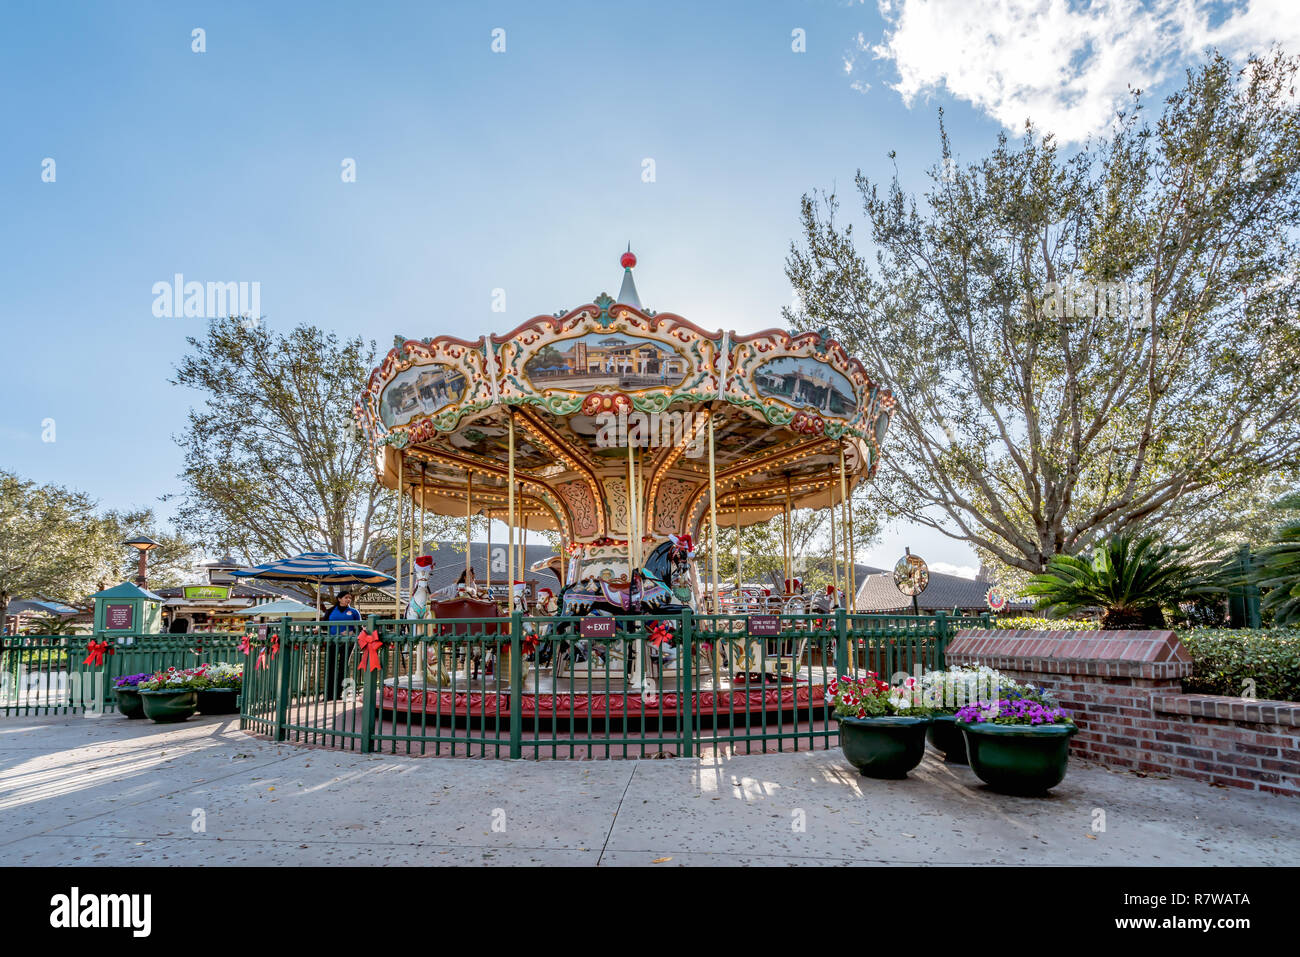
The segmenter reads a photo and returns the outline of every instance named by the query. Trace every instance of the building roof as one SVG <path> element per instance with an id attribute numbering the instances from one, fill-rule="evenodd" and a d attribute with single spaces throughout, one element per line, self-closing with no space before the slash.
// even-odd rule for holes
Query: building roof
<path id="1" fill-rule="evenodd" d="M 429 575 L 430 592 L 436 593 L 445 589 L 454 589 L 465 569 L 466 559 L 463 542 L 431 542 L 427 553 L 433 558 L 434 565 Z M 549 570 L 529 571 L 528 567 L 538 562 L 559 557 L 555 548 L 548 544 L 529 544 L 525 551 L 524 571 L 516 569 L 516 580 L 537 580 L 539 588 L 549 588 L 557 594 L 560 586 L 558 578 Z M 487 542 L 470 542 L 470 561 L 479 586 L 487 584 L 489 556 Z M 504 584 L 506 580 L 507 545 L 494 541 L 491 547 L 494 560 L 491 578 L 493 585 Z M 392 555 L 381 554 L 372 567 L 393 575 L 394 561 Z M 392 594 L 392 585 L 378 590 Z M 404 554 L 403 567 L 405 571 L 408 559 Z M 407 591 L 403 581 L 403 595 Z"/>
<path id="2" fill-rule="evenodd" d="M 150 591 L 143 590 L 133 583 L 123 582 L 117 585 L 89 596 L 90 600 L 101 598 L 108 599 L 146 599 L 159 602 L 163 600 L 160 596 Z"/>
<path id="3" fill-rule="evenodd" d="M 79 610 L 68 605 L 57 602 L 34 599 L 28 600 L 11 600 L 7 607 L 7 615 L 14 616 L 28 612 L 40 614 L 48 614 L 66 616 L 81 614 Z"/>
<path id="4" fill-rule="evenodd" d="M 949 610 L 955 608 L 969 610 L 987 610 L 986 594 L 993 582 L 970 579 L 930 570 L 927 587 L 918 597 L 918 607 L 924 611 Z M 876 570 L 864 578 L 860 576 L 855 606 L 858 611 L 866 613 L 877 612 L 882 613 L 912 611 L 912 599 L 899 591 L 895 585 L 892 571 Z M 1018 599 L 1007 604 L 1009 609 L 1031 608 L 1033 601 Z"/>

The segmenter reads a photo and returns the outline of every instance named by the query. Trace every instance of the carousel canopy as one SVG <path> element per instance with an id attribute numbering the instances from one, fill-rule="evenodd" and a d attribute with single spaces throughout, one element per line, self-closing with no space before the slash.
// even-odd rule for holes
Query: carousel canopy
<path id="1" fill-rule="evenodd" d="M 620 258 L 625 273 L 617 300 L 603 293 L 589 304 L 559 314 L 537 316 L 507 333 L 469 341 L 450 336 L 409 340 L 399 336 L 356 404 L 356 417 L 373 442 L 378 480 L 439 514 L 506 517 L 510 420 L 515 430 L 516 526 L 558 529 L 568 544 L 610 544 L 637 528 L 648 541 L 684 533 L 697 535 L 710 506 L 708 427 L 713 426 L 718 523 L 748 525 L 778 516 L 787 507 L 827 507 L 874 474 L 895 401 L 840 344 L 821 335 L 773 330 L 750 335 L 706 330 L 677 315 L 643 308 L 632 277 L 637 258 L 629 251 Z"/>

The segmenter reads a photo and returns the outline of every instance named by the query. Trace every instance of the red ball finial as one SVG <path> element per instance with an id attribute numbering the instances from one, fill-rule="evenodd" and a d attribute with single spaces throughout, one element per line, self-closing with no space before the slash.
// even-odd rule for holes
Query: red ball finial
<path id="1" fill-rule="evenodd" d="M 635 267 L 637 260 L 635 255 L 630 250 L 626 252 L 621 256 L 620 261 L 621 266 L 626 269 Z"/>

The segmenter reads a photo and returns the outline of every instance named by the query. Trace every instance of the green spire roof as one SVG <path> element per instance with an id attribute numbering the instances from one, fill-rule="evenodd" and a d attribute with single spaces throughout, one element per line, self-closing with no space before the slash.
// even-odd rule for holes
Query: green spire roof
<path id="1" fill-rule="evenodd" d="M 91 599 L 145 599 L 160 602 L 164 601 L 161 597 L 151 592 L 144 590 L 131 582 L 123 582 L 118 585 L 90 596 Z"/>

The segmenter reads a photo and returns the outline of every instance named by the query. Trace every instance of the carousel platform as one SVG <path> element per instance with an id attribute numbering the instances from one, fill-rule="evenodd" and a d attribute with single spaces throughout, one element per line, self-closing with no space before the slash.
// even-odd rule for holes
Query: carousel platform
<path id="1" fill-rule="evenodd" d="M 540 674 L 526 674 L 518 703 L 524 721 L 577 719 L 610 720 L 631 719 L 673 719 L 685 713 L 686 697 L 681 679 L 671 673 L 641 688 L 600 674 L 555 678 L 546 669 Z M 820 714 L 825 708 L 825 687 L 834 674 L 821 667 L 805 667 L 794 674 L 757 674 L 726 676 L 715 682 L 710 671 L 693 676 L 688 710 L 703 719 L 746 721 L 758 715 Z M 511 707 L 510 681 L 494 677 L 472 678 L 460 671 L 441 686 L 426 683 L 414 675 L 384 681 L 381 709 L 404 720 L 408 714 L 424 714 L 424 720 L 510 717 Z"/>

